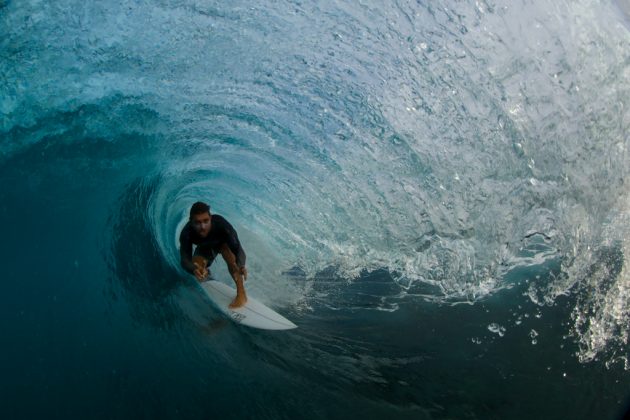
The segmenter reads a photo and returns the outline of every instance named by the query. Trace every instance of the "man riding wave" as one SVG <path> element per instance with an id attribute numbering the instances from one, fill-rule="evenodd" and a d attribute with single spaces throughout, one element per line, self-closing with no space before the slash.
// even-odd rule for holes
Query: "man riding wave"
<path id="1" fill-rule="evenodd" d="M 247 270 L 245 266 L 246 255 L 239 241 L 237 233 L 228 221 L 220 215 L 211 214 L 209 205 L 202 202 L 196 202 L 191 207 L 189 220 L 180 233 L 180 258 L 181 266 L 187 271 L 192 274 L 202 283 L 210 274 L 208 269 L 217 255 L 221 254 L 236 285 L 237 295 L 230 305 L 230 309 L 244 306 L 247 301 L 244 285 L 247 275 Z M 193 255 L 193 243 L 196 247 Z"/>

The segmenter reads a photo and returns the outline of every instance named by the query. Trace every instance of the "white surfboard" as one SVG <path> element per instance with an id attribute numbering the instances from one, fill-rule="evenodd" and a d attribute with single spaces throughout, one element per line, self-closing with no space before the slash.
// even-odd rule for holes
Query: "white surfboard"
<path id="1" fill-rule="evenodd" d="M 233 300 L 236 295 L 236 290 L 225 284 L 214 280 L 211 280 L 200 283 L 203 289 L 220 310 L 234 321 L 245 326 L 261 329 L 272 330 L 283 330 L 297 328 L 295 324 L 263 304 L 248 295 L 248 300 L 244 307 L 233 309 L 229 308 L 229 305 Z"/>

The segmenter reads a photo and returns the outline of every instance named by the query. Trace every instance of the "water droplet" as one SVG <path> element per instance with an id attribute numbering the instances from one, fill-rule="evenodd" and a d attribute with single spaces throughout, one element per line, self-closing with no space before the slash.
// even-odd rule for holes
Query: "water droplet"
<path id="1" fill-rule="evenodd" d="M 502 326 L 496 323 L 491 323 L 488 327 L 487 326 L 488 330 L 494 333 L 500 335 L 498 336 L 503 337 L 505 333 L 506 329 Z"/>

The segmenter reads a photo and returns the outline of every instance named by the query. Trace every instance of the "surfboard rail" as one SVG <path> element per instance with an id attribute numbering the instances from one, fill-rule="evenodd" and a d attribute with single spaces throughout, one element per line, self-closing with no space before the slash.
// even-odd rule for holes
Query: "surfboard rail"
<path id="1" fill-rule="evenodd" d="M 297 328 L 297 325 L 254 298 L 248 295 L 248 302 L 242 307 L 233 309 L 228 307 L 236 295 L 236 290 L 229 286 L 221 282 L 214 280 L 209 280 L 201 283 L 202 288 L 220 311 L 226 315 L 235 322 L 249 327 L 268 330 L 285 330 Z"/>

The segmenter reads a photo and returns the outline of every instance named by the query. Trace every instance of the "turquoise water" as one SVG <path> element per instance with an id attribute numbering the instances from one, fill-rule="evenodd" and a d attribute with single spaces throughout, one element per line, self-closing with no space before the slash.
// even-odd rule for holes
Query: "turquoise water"
<path id="1" fill-rule="evenodd" d="M 619 418 L 630 398 L 629 358 L 630 285 L 627 265 L 629 228 L 630 36 L 626 6 L 612 2 L 351 2 L 214 2 L 184 1 L 99 3 L 0 0 L 0 254 L 2 259 L 0 412 L 3 418 L 405 418 L 422 419 Z M 298 330 L 276 333 L 246 329 L 225 320 L 178 264 L 177 238 L 192 202 L 205 200 L 236 227 L 249 259 L 248 292 L 297 323 Z M 221 262 L 212 267 L 216 277 L 229 281 Z"/>

